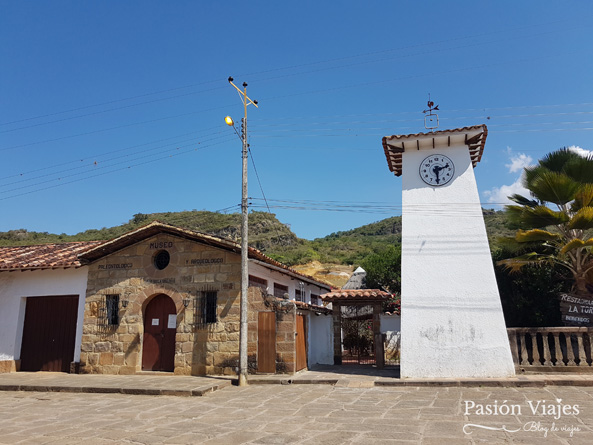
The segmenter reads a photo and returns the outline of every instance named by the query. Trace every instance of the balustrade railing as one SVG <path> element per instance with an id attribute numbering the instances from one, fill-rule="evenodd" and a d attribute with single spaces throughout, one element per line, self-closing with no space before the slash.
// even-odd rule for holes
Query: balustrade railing
<path id="1" fill-rule="evenodd" d="M 534 371 L 538 372 L 547 371 L 555 372 L 564 371 L 593 372 L 593 360 L 591 348 L 593 328 L 569 327 L 552 327 L 548 328 L 507 328 L 513 360 L 518 371 L 525 372 Z"/>

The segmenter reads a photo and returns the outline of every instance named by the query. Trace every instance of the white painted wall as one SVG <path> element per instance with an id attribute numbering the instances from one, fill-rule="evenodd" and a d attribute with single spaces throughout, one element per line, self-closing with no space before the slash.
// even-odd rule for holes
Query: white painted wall
<path id="1" fill-rule="evenodd" d="M 83 267 L 76 269 L 63 269 L 28 271 L 0 272 L 0 360 L 19 360 L 24 322 L 26 298 L 42 296 L 79 295 L 78 315 L 74 351 L 74 361 L 79 361 L 85 298 L 86 292 L 88 267 Z"/>
<path id="2" fill-rule="evenodd" d="M 321 364 L 328 364 L 332 365 L 334 360 L 333 353 L 333 323 L 331 314 L 325 315 L 323 314 L 319 315 L 309 312 L 308 321 L 308 365 Z"/>
<path id="3" fill-rule="evenodd" d="M 299 287 L 299 283 L 302 281 L 305 285 L 305 303 L 311 303 L 311 294 L 321 295 L 330 291 L 329 285 L 326 289 L 299 279 L 298 277 L 292 277 L 286 272 L 271 269 L 252 260 L 249 261 L 249 274 L 268 281 L 268 293 L 273 295 L 274 291 L 274 282 L 286 286 L 289 288 L 290 301 L 295 299 L 295 292 Z"/>
<path id="4" fill-rule="evenodd" d="M 407 149 L 403 154 L 402 193 L 403 212 L 402 255 L 402 348 L 401 377 L 497 377 L 514 375 L 514 369 L 476 184 L 468 149 L 464 144 L 448 147 L 437 143 L 436 148 Z M 442 154 L 448 156 L 455 164 L 455 178 L 445 186 L 431 187 L 422 181 L 419 174 L 420 163 L 430 154 Z M 409 146 L 416 145 L 411 140 Z"/>

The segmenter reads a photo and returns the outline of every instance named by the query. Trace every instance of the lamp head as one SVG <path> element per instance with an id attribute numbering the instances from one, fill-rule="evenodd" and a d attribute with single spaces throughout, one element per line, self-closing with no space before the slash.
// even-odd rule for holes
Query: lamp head
<path id="1" fill-rule="evenodd" d="M 225 119 L 225 123 L 230 126 L 234 126 L 234 122 L 232 118 L 230 116 L 226 116 Z"/>

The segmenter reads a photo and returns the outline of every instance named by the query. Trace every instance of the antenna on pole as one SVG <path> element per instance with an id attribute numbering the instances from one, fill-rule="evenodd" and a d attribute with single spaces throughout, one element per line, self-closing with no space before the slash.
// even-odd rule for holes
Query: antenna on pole
<path id="1" fill-rule="evenodd" d="M 434 102 L 430 99 L 430 92 L 429 94 L 429 98 L 427 103 L 428 109 L 423 111 L 424 115 L 424 124 L 425 128 L 431 131 L 431 132 L 439 126 L 439 121 L 438 114 L 432 112 L 435 111 L 439 111 L 439 105 L 434 106 Z"/>

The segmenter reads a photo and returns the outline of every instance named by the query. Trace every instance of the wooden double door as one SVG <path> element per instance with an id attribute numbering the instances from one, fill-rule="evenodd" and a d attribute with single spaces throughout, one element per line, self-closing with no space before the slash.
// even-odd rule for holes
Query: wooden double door
<path id="1" fill-rule="evenodd" d="M 276 343 L 277 339 L 276 332 L 276 316 L 275 312 L 259 312 L 258 317 L 258 372 L 263 373 L 276 373 Z M 301 370 L 307 367 L 307 359 L 305 317 L 301 315 L 296 315 L 295 340 L 296 362 L 295 372 Z"/>
<path id="2" fill-rule="evenodd" d="M 142 369 L 149 371 L 165 371 L 170 372 L 174 371 L 175 342 L 176 330 L 176 319 L 177 317 L 175 304 L 169 296 L 161 294 L 153 298 L 146 307 L 144 315 L 144 329 L 142 359 Z"/>
<path id="3" fill-rule="evenodd" d="M 74 358 L 79 296 L 75 296 L 58 296 L 28 297 L 26 301 L 25 316 L 20 358 L 22 371 L 70 372 L 70 365 Z"/>

